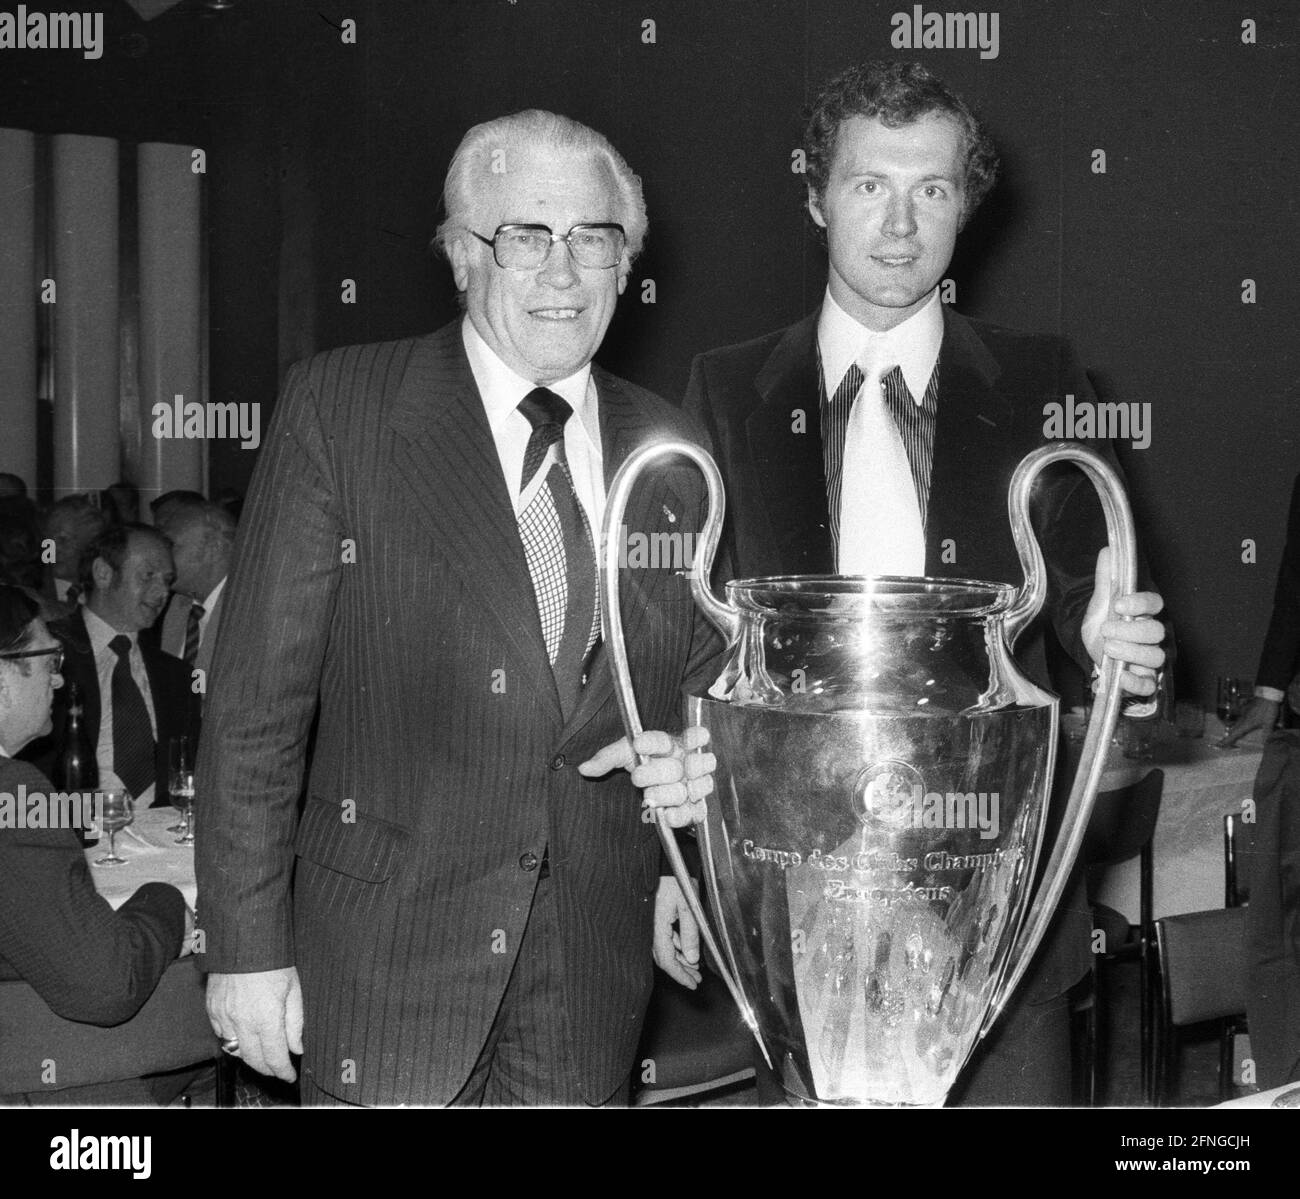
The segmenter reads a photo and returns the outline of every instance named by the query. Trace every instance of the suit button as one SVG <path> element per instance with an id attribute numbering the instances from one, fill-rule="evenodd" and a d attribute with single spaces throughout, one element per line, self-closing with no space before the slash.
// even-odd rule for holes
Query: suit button
<path id="1" fill-rule="evenodd" d="M 563 754 L 557 754 L 549 763 L 550 769 L 557 771 L 563 768 L 566 764 L 566 756 Z"/>
<path id="2" fill-rule="evenodd" d="M 519 859 L 519 865 L 522 870 L 526 872 L 530 872 L 535 870 L 539 864 L 539 860 L 533 852 L 527 850 Z"/>

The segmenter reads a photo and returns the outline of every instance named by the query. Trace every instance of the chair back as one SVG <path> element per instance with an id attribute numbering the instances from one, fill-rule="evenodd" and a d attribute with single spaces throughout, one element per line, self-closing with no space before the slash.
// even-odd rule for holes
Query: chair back
<path id="1" fill-rule="evenodd" d="M 1224 816 L 1224 853 L 1225 907 L 1235 907 L 1248 903 L 1250 895 L 1250 882 L 1253 871 L 1255 856 L 1254 842 L 1256 826 L 1254 822 L 1244 821 L 1240 813 L 1229 813 Z"/>
<path id="2" fill-rule="evenodd" d="M 1158 819 L 1163 789 L 1164 771 L 1154 768 L 1138 781 L 1126 787 L 1099 793 L 1086 833 L 1081 855 L 1088 870 L 1089 899 L 1094 900 L 1093 888 L 1108 867 L 1140 855 L 1139 888 L 1139 925 L 1145 938 L 1149 938 L 1153 913 L 1153 879 L 1152 842 Z"/>
<path id="3" fill-rule="evenodd" d="M 1164 772 L 1154 768 L 1138 781 L 1128 786 L 1098 794 L 1085 836 L 1081 854 L 1083 862 L 1090 867 L 1107 867 L 1126 861 L 1136 856 L 1151 843 L 1157 823 L 1163 787 Z"/>
<path id="4" fill-rule="evenodd" d="M 216 1058 L 217 1044 L 205 1011 L 203 977 L 191 956 L 176 961 L 164 974 L 153 994 L 132 1019 L 111 1028 L 70 1021 L 56 1015 L 29 984 L 19 981 L 0 982 L 0 1096 L 51 1091 L 134 1078 L 186 1067 Z"/>
<path id="5" fill-rule="evenodd" d="M 1246 1014 L 1248 957 L 1245 908 L 1237 907 L 1167 917 L 1156 921 L 1156 936 L 1163 1002 L 1168 1023 L 1176 1027 Z"/>

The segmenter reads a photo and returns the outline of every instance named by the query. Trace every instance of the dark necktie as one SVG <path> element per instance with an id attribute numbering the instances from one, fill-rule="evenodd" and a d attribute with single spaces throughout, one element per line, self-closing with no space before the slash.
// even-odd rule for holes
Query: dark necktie
<path id="1" fill-rule="evenodd" d="M 191 604 L 187 618 L 183 652 L 183 658 L 187 665 L 193 667 L 200 644 L 200 622 L 204 616 L 206 611 L 203 605 L 196 602 Z"/>
<path id="2" fill-rule="evenodd" d="M 131 673 L 129 657 L 132 645 L 130 637 L 119 634 L 110 641 L 109 646 L 118 656 L 111 682 L 114 772 L 136 799 L 155 781 L 155 744 L 147 708 L 142 694 Z"/>
<path id="3" fill-rule="evenodd" d="M 575 492 L 564 453 L 563 430 L 573 410 L 563 398 L 544 388 L 536 388 L 519 403 L 519 409 L 533 428 L 525 454 L 521 483 L 521 496 L 541 468 L 552 445 L 556 446 L 556 458 L 534 497 L 519 516 L 519 525 L 548 655 L 557 684 L 563 714 L 567 720 L 581 694 L 584 663 L 598 636 L 599 624 L 594 543 L 585 513 Z"/>

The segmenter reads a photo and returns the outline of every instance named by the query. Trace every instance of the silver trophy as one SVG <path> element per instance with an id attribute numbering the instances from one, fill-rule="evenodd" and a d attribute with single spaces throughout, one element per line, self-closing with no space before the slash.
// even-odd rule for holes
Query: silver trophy
<path id="1" fill-rule="evenodd" d="M 1136 572 L 1133 521 L 1119 478 L 1104 458 L 1068 442 L 1033 451 L 1018 466 L 1009 493 L 1010 521 L 1025 576 L 1024 586 L 968 580 L 895 577 L 785 576 L 728 582 L 724 602 L 708 586 L 725 507 L 721 477 L 709 454 L 686 442 L 648 445 L 630 456 L 613 480 L 605 518 L 601 578 L 603 620 L 622 717 L 630 737 L 641 731 L 620 621 L 618 534 L 631 491 L 648 464 L 678 454 L 696 462 L 708 480 L 709 513 L 693 560 L 693 599 L 728 640 L 729 656 L 709 695 L 688 698 L 688 721 L 707 727 L 718 765 L 699 840 L 716 936 L 689 881 L 673 831 L 660 824 L 660 837 L 716 969 L 790 1096 L 796 1101 L 849 1105 L 930 1106 L 941 1105 L 976 1044 L 994 1023 L 1029 964 L 1060 900 L 1085 832 L 1119 707 L 1121 663 L 1106 660 L 1077 772 L 1049 862 L 1038 870 L 1056 749 L 1059 701 L 1020 674 L 1010 649 L 1041 608 L 1047 590 L 1043 560 L 1027 515 L 1034 478 L 1051 463 L 1073 461 L 1093 480 L 1105 509 L 1116 595 L 1134 590 Z"/>

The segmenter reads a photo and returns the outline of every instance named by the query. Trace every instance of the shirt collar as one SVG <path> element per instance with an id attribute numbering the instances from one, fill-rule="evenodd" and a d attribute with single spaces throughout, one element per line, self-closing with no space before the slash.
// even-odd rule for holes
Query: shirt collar
<path id="1" fill-rule="evenodd" d="M 125 636 L 129 638 L 135 650 L 138 636 L 134 633 L 122 633 L 115 629 L 96 614 L 90 607 L 86 606 L 82 610 L 88 635 L 96 659 L 109 651 L 109 643 L 118 636 Z"/>
<path id="2" fill-rule="evenodd" d="M 226 577 L 223 577 L 215 586 L 202 603 L 205 615 L 210 614 L 226 583 Z"/>
<path id="3" fill-rule="evenodd" d="M 502 424 L 514 415 L 526 422 L 527 418 L 517 411 L 519 402 L 539 385 L 514 372 L 485 341 L 467 314 L 462 323 L 462 339 L 494 436 Z M 595 447 L 599 448 L 599 429 L 596 405 L 592 401 L 590 382 L 591 366 L 589 361 L 580 370 L 565 378 L 547 385 L 547 389 L 566 399 L 578 419 L 578 425 Z"/>
<path id="4" fill-rule="evenodd" d="M 937 285 L 923 307 L 896 327 L 882 334 L 868 330 L 838 305 L 827 289 L 818 322 L 818 341 L 821 352 L 826 393 L 832 395 L 851 364 L 857 361 L 869 341 L 876 340 L 888 348 L 888 354 L 900 367 L 914 403 L 920 405 L 937 361 L 943 335 L 943 316 Z"/>

